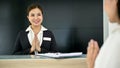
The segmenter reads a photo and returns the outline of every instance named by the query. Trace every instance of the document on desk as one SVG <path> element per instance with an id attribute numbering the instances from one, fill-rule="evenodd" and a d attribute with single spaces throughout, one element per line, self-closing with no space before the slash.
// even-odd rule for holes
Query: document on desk
<path id="1" fill-rule="evenodd" d="M 76 52 L 72 53 L 49 53 L 39 54 L 35 54 L 38 56 L 42 56 L 54 58 L 65 58 L 74 57 L 78 57 L 82 55 L 82 52 Z"/>

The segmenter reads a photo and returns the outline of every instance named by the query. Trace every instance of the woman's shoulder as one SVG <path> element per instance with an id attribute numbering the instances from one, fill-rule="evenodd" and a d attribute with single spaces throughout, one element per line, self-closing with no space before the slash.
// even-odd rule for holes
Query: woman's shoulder
<path id="1" fill-rule="evenodd" d="M 53 37 L 54 35 L 52 31 L 50 30 L 47 30 L 43 31 L 43 36 L 45 37 L 50 36 L 48 37 Z"/>
<path id="2" fill-rule="evenodd" d="M 112 37 L 116 39 L 119 39 L 120 41 L 120 29 L 118 30 L 117 30 L 111 34 Z"/>
<path id="3" fill-rule="evenodd" d="M 24 30 L 20 30 L 18 33 L 18 35 L 24 35 L 28 33 L 29 31 Z"/>
<path id="4" fill-rule="evenodd" d="M 46 30 L 42 32 L 52 33 L 52 31 L 47 29 L 48 30 Z"/>
<path id="5" fill-rule="evenodd" d="M 45 34 L 53 34 L 51 30 L 46 30 L 42 32 Z"/>

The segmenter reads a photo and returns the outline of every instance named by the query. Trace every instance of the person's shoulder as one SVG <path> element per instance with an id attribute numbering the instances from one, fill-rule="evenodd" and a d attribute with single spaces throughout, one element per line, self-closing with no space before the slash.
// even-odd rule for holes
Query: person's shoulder
<path id="1" fill-rule="evenodd" d="M 21 30 L 20 29 L 19 33 L 25 33 L 29 31 Z"/>
<path id="2" fill-rule="evenodd" d="M 18 35 L 23 35 L 29 32 L 30 31 L 27 31 L 23 29 L 24 30 L 20 30 L 18 33 Z"/>
<path id="3" fill-rule="evenodd" d="M 52 31 L 47 29 L 48 30 L 42 31 L 48 33 L 52 33 Z"/>
<path id="4" fill-rule="evenodd" d="M 52 31 L 48 29 L 42 25 L 42 26 L 41 30 L 45 33 L 52 33 Z"/>
<path id="5" fill-rule="evenodd" d="M 111 35 L 120 35 L 120 27 L 115 29 L 111 32 Z"/>
<path id="6" fill-rule="evenodd" d="M 111 45 L 114 44 L 115 46 L 120 45 L 120 40 L 119 42 L 120 38 L 120 31 L 118 30 L 114 32 L 113 32 L 109 35 L 107 40 L 105 40 L 109 42 L 107 43 Z"/>
<path id="7" fill-rule="evenodd" d="M 120 30 L 116 30 L 118 31 L 113 32 L 111 35 L 115 38 L 116 38 L 120 39 Z"/>
<path id="8" fill-rule="evenodd" d="M 43 30 L 43 35 L 46 36 L 53 36 L 53 32 L 50 30 L 45 30 L 44 32 Z"/>

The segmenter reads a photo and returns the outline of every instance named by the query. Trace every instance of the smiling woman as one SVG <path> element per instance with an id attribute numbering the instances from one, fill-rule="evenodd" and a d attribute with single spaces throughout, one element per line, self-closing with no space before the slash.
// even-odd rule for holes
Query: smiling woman
<path id="1" fill-rule="evenodd" d="M 38 3 L 34 3 L 30 5 L 27 9 L 27 17 L 30 23 L 29 27 L 25 30 L 19 32 L 18 36 L 17 36 L 14 48 L 13 54 L 22 55 L 33 54 L 42 53 L 53 52 L 57 52 L 56 45 L 56 43 L 53 33 L 49 30 L 41 25 L 41 24 L 43 20 L 43 13 L 42 9 Z"/>
<path id="2" fill-rule="evenodd" d="M 27 9 L 28 5 L 37 1 L 37 3 L 40 3 L 40 5 L 43 9 L 43 20 L 41 24 L 45 27 L 46 27 L 50 30 L 51 30 L 55 37 L 55 38 L 59 52 L 69 53 L 70 52 L 81 52 L 86 53 L 86 49 L 88 41 L 92 38 L 98 41 L 100 47 L 103 42 L 103 11 L 102 13 L 103 7 L 103 1 L 101 0 L 10 0 L 12 1 L 4 0 L 0 0 L 0 40 L 0 55 L 11 55 L 15 46 L 14 44 L 15 42 L 19 31 L 23 30 L 25 31 L 29 24 L 31 27 L 30 22 L 28 19 Z M 46 37 L 48 38 L 42 38 L 45 40 L 50 40 L 50 38 Z M 25 40 L 21 41 L 24 42 L 24 41 Z M 28 40 L 28 35 L 27 38 Z M 23 45 L 22 43 L 21 45 Z"/>

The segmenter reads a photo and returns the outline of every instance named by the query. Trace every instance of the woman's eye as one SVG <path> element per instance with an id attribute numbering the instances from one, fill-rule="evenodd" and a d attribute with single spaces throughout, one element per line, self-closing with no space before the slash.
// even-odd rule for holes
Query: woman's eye
<path id="1" fill-rule="evenodd" d="M 41 14 L 39 13 L 36 15 L 41 16 Z"/>
<path id="2" fill-rule="evenodd" d="M 32 14 L 30 15 L 33 17 L 36 15 Z"/>

